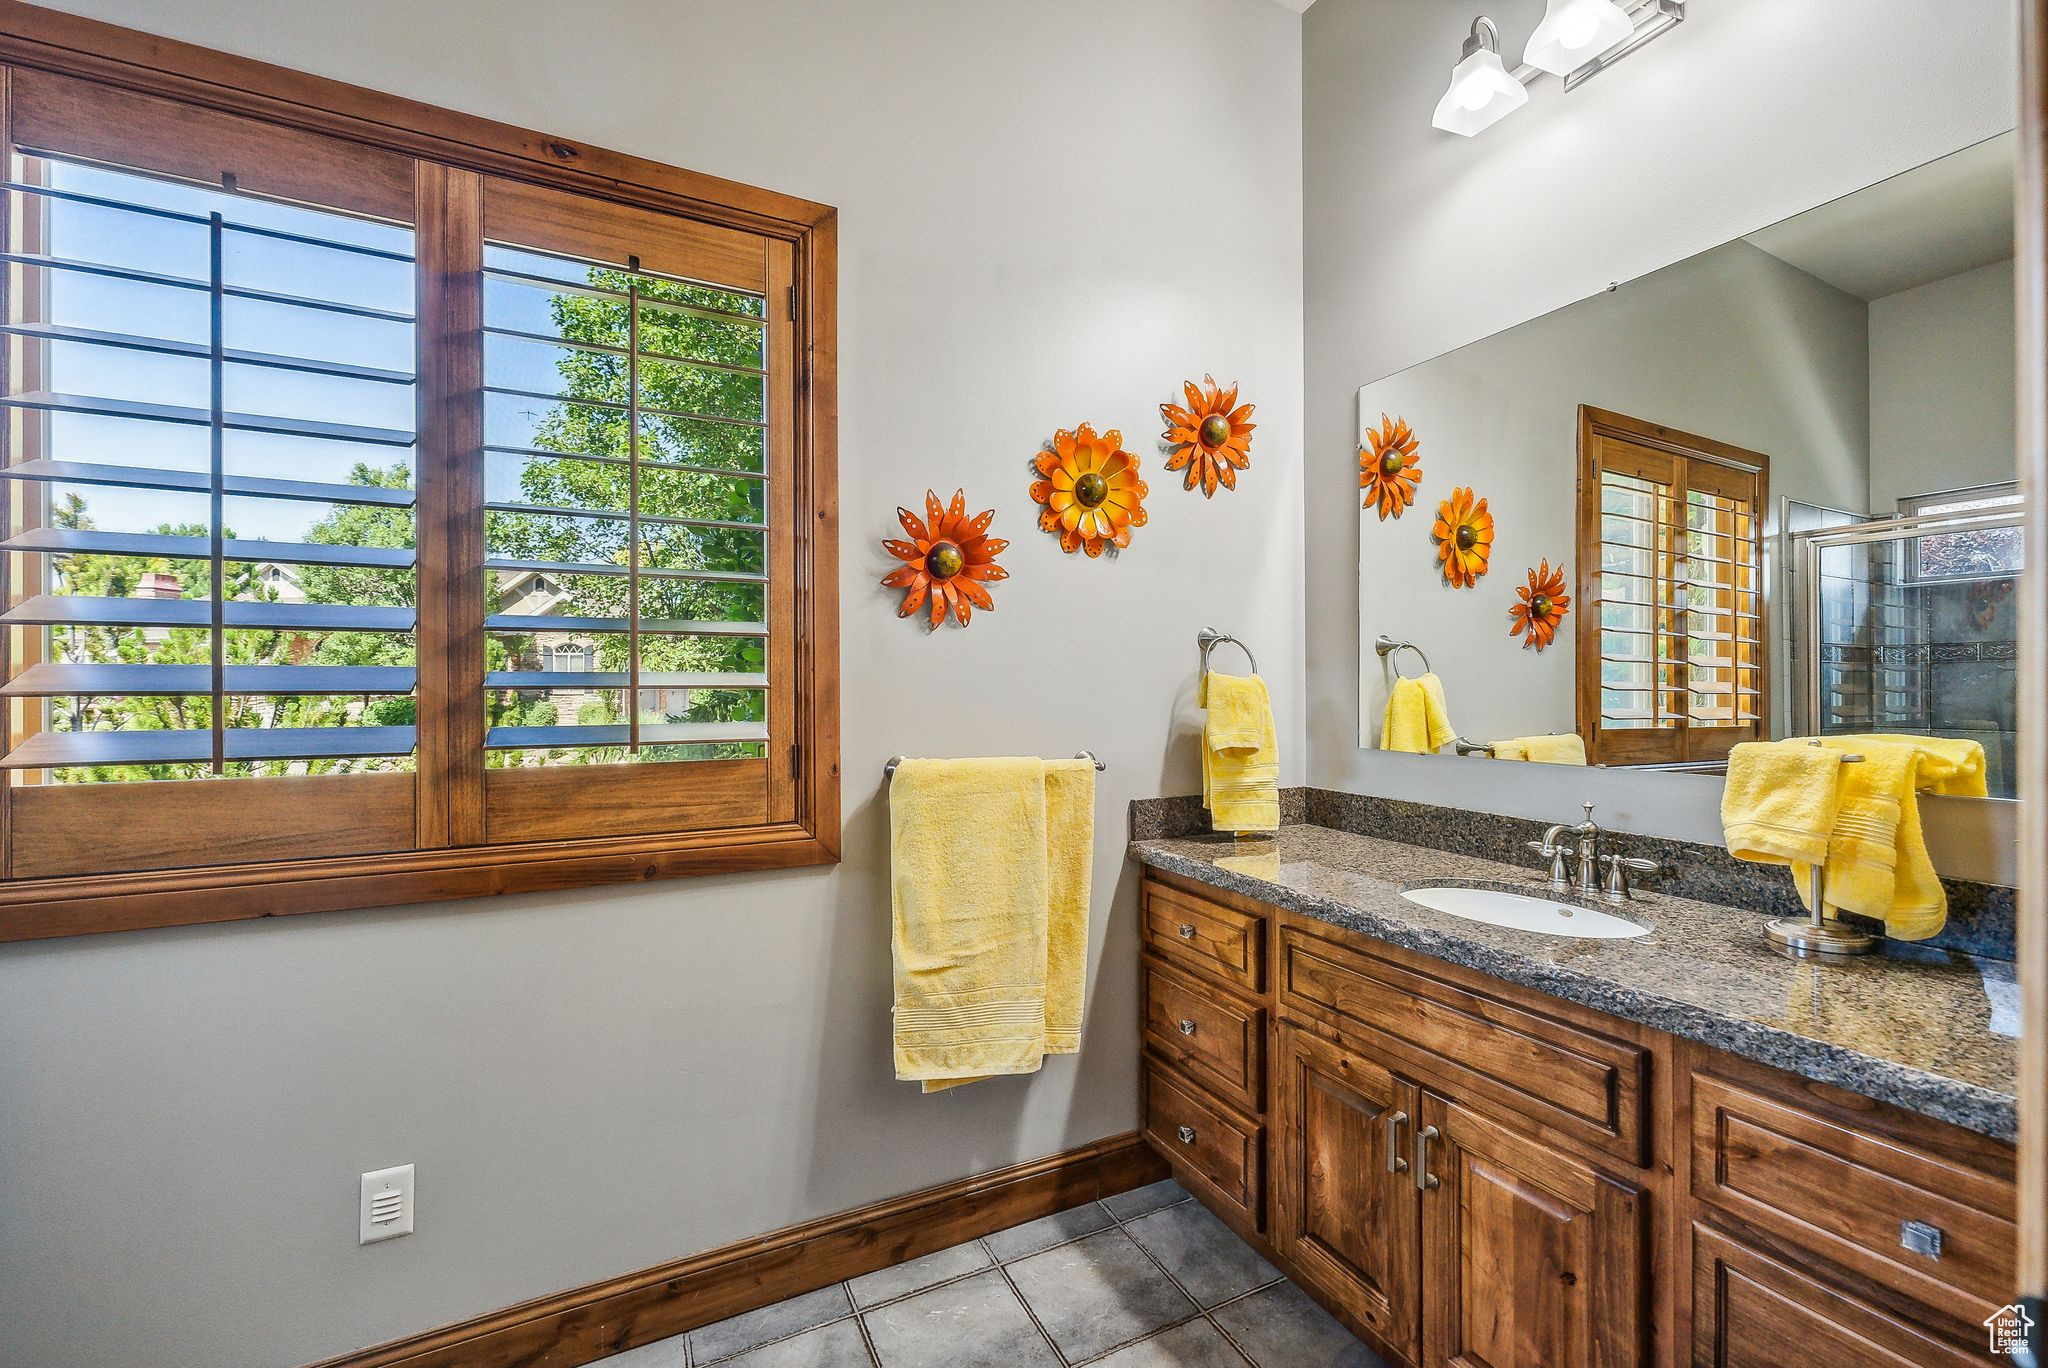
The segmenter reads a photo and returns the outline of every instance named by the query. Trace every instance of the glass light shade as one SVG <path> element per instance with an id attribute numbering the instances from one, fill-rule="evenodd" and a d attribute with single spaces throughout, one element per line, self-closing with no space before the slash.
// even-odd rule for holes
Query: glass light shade
<path id="1" fill-rule="evenodd" d="M 1633 25 L 1625 12 L 1611 0 L 1547 0 L 1545 15 L 1530 38 L 1523 57 L 1528 64 L 1553 75 L 1565 76 L 1632 35 Z"/>
<path id="2" fill-rule="evenodd" d="M 1470 138 L 1527 102 L 1528 94 L 1521 82 L 1508 72 L 1498 54 L 1481 47 L 1462 59 L 1453 70 L 1449 86 L 1436 107 L 1433 119 L 1434 127 Z"/>

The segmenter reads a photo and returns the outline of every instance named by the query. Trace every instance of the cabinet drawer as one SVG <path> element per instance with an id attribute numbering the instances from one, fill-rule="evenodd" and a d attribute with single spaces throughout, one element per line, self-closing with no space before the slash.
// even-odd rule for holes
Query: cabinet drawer
<path id="1" fill-rule="evenodd" d="M 1260 1199 L 1263 1128 L 1234 1116 L 1155 1059 L 1144 1061 L 1146 1133 L 1153 1146 L 1172 1163 L 1180 1180 L 1241 1215 L 1253 1229 L 1261 1228 Z"/>
<path id="2" fill-rule="evenodd" d="M 1154 881 L 1146 881 L 1142 891 L 1144 936 L 1148 945 L 1179 962 L 1258 994 L 1265 989 L 1265 919 Z"/>
<path id="3" fill-rule="evenodd" d="M 1280 932 L 1280 1011 L 1311 1024 L 1327 1021 L 1343 1034 L 1355 1023 L 1371 1030 L 1360 1042 L 1446 1085 L 1452 1092 L 1505 1107 L 1595 1150 L 1637 1165 L 1647 1162 L 1644 1116 L 1650 1052 L 1640 1045 L 1516 1007 L 1285 924 Z"/>
<path id="4" fill-rule="evenodd" d="M 1141 966 L 1145 1040 L 1154 1052 L 1237 1108 L 1255 1114 L 1264 1109 L 1265 1010 L 1174 970 L 1163 959 L 1147 954 Z"/>
<path id="5" fill-rule="evenodd" d="M 1842 1294 L 1795 1268 L 1703 1225 L 1694 1227 L 1694 1320 L 1691 1362 L 1697 1368 L 1779 1368 L 1788 1364 L 1807 1364 L 1831 1368 L 1966 1368 L 1986 1362 L 1880 1309 Z"/>
<path id="6" fill-rule="evenodd" d="M 1900 1139 L 1847 1126 L 1823 1114 L 1705 1072 L 1692 1074 L 1694 1197 L 1943 1313 L 1967 1322 L 1981 1321 L 2009 1300 L 2016 1273 L 2016 1195 L 2012 1184 Z M 1939 1238 L 1938 1252 L 1920 1253 L 1904 1244 L 1909 1231 L 1921 1239 Z"/>

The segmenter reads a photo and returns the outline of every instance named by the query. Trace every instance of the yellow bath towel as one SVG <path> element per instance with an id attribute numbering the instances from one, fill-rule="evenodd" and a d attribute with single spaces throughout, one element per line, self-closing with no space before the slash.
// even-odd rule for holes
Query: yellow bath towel
<path id="1" fill-rule="evenodd" d="M 1046 806 L 1048 869 L 1048 934 L 1045 1004 L 1047 1054 L 1077 1053 L 1080 1047 L 1089 934 L 1095 778 L 1094 762 L 1089 759 L 1050 760 L 1046 765 Z"/>
<path id="2" fill-rule="evenodd" d="M 1212 827 L 1220 831 L 1274 831 L 1280 826 L 1277 743 L 1268 690 L 1261 677 L 1212 674 L 1202 676 L 1202 702 L 1207 712 L 1202 747 L 1203 800 L 1210 811 Z"/>
<path id="3" fill-rule="evenodd" d="M 1578 766 L 1587 766 L 1587 757 L 1582 737 L 1575 733 L 1520 737 L 1492 743 L 1495 759 Z"/>
<path id="4" fill-rule="evenodd" d="M 1721 808 L 1724 836 L 1731 856 L 1741 860 L 1778 865 L 1810 864 L 1825 857 L 1836 822 L 1842 751 L 1797 740 L 1742 743 L 1731 749 Z"/>
<path id="5" fill-rule="evenodd" d="M 1092 854 L 1093 767 L 1090 761 L 992 760 L 904 760 L 890 788 L 895 1065 L 898 1079 L 923 1080 L 929 1092 L 992 1075 L 1036 1072 L 1046 1054 L 1078 1049 L 1084 992 Z"/>
<path id="6" fill-rule="evenodd" d="M 1978 742 L 1906 735 L 1846 735 L 1822 738 L 1825 747 L 1862 754 L 1862 763 L 1842 765 L 1837 814 L 1827 850 L 1824 897 L 1829 912 L 1848 911 L 1885 921 L 1887 935 L 1904 940 L 1924 940 L 1940 931 L 1947 917 L 1947 897 L 1926 850 L 1916 795 L 1922 792 L 1985 796 L 1984 755 Z M 1803 902 L 1807 900 L 1807 865 L 1793 866 Z"/>
<path id="7" fill-rule="evenodd" d="M 1448 719 L 1442 683 L 1432 671 L 1415 678 L 1397 678 L 1391 688 L 1383 724 L 1381 749 L 1414 753 L 1434 753 L 1458 735 Z"/>

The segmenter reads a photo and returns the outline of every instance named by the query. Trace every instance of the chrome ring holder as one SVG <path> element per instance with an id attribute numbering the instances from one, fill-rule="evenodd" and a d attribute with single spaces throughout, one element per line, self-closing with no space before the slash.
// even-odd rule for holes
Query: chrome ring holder
<path id="1" fill-rule="evenodd" d="M 1197 636 L 1201 651 L 1200 670 L 1204 675 L 1210 671 L 1210 655 L 1215 647 L 1225 644 L 1235 645 L 1245 656 L 1253 674 L 1259 673 L 1256 660 L 1249 648 L 1238 638 L 1211 627 L 1203 629 Z"/>
<path id="2" fill-rule="evenodd" d="M 1426 655 L 1422 650 L 1411 642 L 1396 640 L 1385 634 L 1379 634 L 1375 640 L 1374 647 L 1377 655 L 1383 660 L 1387 660 L 1391 657 L 1390 665 L 1397 677 L 1406 678 L 1400 674 L 1399 658 L 1397 653 L 1404 650 L 1413 652 L 1420 659 L 1424 673 L 1431 673 L 1431 667 Z"/>

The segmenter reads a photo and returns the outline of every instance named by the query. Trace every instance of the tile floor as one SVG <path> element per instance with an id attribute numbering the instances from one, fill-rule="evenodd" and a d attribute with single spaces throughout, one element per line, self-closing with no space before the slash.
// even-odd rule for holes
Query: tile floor
<path id="1" fill-rule="evenodd" d="M 1175 1183 L 1170 1180 L 1063 1212 L 603 1360 L 604 1368 L 1020 1368 L 1377 1368 L 1385 1364 Z"/>

